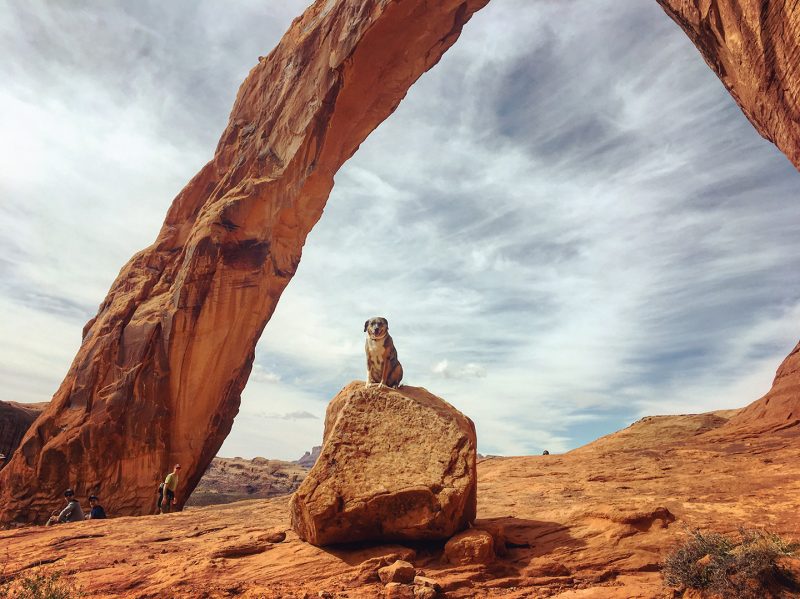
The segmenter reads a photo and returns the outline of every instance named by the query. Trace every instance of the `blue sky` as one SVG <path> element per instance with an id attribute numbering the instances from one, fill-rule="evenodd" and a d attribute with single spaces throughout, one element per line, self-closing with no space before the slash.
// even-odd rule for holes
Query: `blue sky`
<path id="1" fill-rule="evenodd" d="M 798 219 L 800 175 L 773 146 L 758 136 L 682 32 L 654 2 L 494 0 L 467 25 L 459 42 L 413 87 L 394 115 L 378 128 L 339 173 L 323 218 L 309 236 L 300 266 L 257 347 L 256 366 L 223 454 L 295 459 L 320 440 L 325 406 L 338 389 L 364 373 L 362 322 L 373 315 L 386 315 L 406 372 L 405 383 L 428 387 L 474 419 L 483 453 L 517 454 L 566 451 L 650 414 L 685 413 L 743 406 L 767 391 L 779 363 L 797 342 L 800 296 Z M 78 348 L 81 331 L 129 255 L 152 243 L 172 198 L 212 155 L 240 82 L 261 55 L 266 55 L 306 2 L 139 2 L 120 5 L 96 0 L 80 4 L 11 1 L 0 12 L 0 130 L 0 220 L 1 400 L 47 401 L 57 388 Z"/>

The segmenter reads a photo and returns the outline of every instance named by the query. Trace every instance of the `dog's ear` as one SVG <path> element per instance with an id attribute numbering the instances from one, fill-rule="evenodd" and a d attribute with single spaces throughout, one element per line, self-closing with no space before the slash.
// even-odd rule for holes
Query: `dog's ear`
<path id="1" fill-rule="evenodd" d="M 366 332 L 368 327 L 369 320 L 367 320 L 366 322 L 365 320 L 364 327 L 364 332 Z"/>
<path id="2" fill-rule="evenodd" d="M 386 327 L 388 331 L 388 328 L 389 324 L 387 319 L 385 318 L 383 318 L 383 320 L 386 326 Z"/>

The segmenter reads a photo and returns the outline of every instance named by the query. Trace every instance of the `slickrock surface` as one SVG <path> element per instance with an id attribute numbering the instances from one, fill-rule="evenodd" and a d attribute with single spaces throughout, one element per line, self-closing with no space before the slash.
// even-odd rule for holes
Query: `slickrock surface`
<path id="1" fill-rule="evenodd" d="M 397 389 L 366 387 L 363 381 L 355 381 L 346 386 L 330 403 L 327 410 L 322 451 L 319 458 L 293 497 L 291 504 L 292 525 L 300 537 L 316 545 L 368 540 L 392 541 L 399 540 L 445 539 L 469 525 L 475 519 L 476 493 L 476 436 L 473 422 L 446 402 L 421 388 L 404 385 Z"/>
<path id="2" fill-rule="evenodd" d="M 26 404 L 14 402 L 6 402 L 0 401 L 0 454 L 9 458 L 17 448 L 24 435 L 38 416 L 46 407 L 47 403 Z M 5 466 L 6 460 L 0 458 L 0 470 Z"/>
<path id="3" fill-rule="evenodd" d="M 239 458 L 214 458 L 186 504 L 193 507 L 207 505 L 223 504 L 248 499 L 269 498 L 294 493 L 308 472 L 308 468 L 302 466 L 297 463 L 278 460 L 269 460 L 262 457 L 257 457 L 251 460 Z"/>
<path id="4" fill-rule="evenodd" d="M 444 542 L 391 545 L 360 544 L 346 547 L 319 548 L 303 542 L 290 529 L 284 542 L 269 544 L 268 532 L 289 528 L 288 497 L 201 508 L 177 514 L 92 522 L 0 532 L 0 546 L 7 573 L 18 572 L 44 560 L 75 579 L 93 597 L 222 597 L 316 598 L 321 590 L 336 599 L 374 599 L 384 592 L 376 570 L 402 558 L 442 585 L 446 598 L 499 597 L 507 598 L 614 599 L 673 597 L 661 588 L 659 565 L 666 553 L 684 538 L 686 527 L 732 533 L 740 526 L 763 527 L 800 541 L 800 459 L 800 426 L 755 436 L 742 442 L 708 441 L 712 432 L 696 435 L 708 416 L 646 419 L 631 427 L 638 442 L 629 447 L 610 438 L 564 455 L 488 459 L 478 465 L 478 529 L 503 528 L 508 551 L 491 563 L 456 566 L 444 559 Z"/>
<path id="5" fill-rule="evenodd" d="M 214 156 L 175 198 L 155 243 L 134 256 L 122 269 L 96 315 L 84 328 L 83 343 L 66 377 L 41 418 L 29 431 L 9 465 L 0 474 L 0 520 L 43 521 L 49 514 L 50 500 L 71 485 L 81 496 L 96 491 L 116 514 L 143 514 L 153 510 L 153 488 L 176 461 L 184 465 L 177 495 L 180 501 L 195 487 L 231 428 L 254 357 L 254 347 L 281 294 L 296 271 L 307 234 L 320 217 L 338 169 L 377 125 L 392 113 L 417 78 L 436 63 L 459 36 L 463 25 L 489 0 L 317 0 L 290 28 L 276 48 L 253 68 L 242 85 Z"/>
<path id="6" fill-rule="evenodd" d="M 800 2 L 759 0 L 657 0 L 662 7 L 684 30 L 761 135 L 772 142 L 800 169 Z"/>

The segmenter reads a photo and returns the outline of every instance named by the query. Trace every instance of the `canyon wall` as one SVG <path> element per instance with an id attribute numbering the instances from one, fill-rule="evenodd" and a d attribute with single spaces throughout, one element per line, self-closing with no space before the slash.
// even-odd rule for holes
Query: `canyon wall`
<path id="1" fill-rule="evenodd" d="M 790 2 L 763 0 L 657 0 L 664 10 L 687 34 L 759 133 L 778 147 L 800 171 L 800 2 Z M 800 423 L 800 345 L 798 345 L 780 366 L 771 390 L 732 419 L 725 429 L 740 435 L 747 429 L 754 431 L 770 430 Z"/>
<path id="2" fill-rule="evenodd" d="M 796 167 L 800 170 L 800 3 L 764 0 L 657 0 L 663 9 L 686 33 L 759 133 L 778 147 Z"/>
<path id="3" fill-rule="evenodd" d="M 84 328 L 82 346 L 51 403 L 27 433 L 11 462 L 0 473 L 0 521 L 42 522 L 59 503 L 64 488 L 72 486 L 80 498 L 97 491 L 112 514 L 122 515 L 154 512 L 156 485 L 177 461 L 184 467 L 177 497 L 181 505 L 193 489 L 231 429 L 254 358 L 254 348 L 282 292 L 296 271 L 306 237 L 321 215 L 338 170 L 373 129 L 395 110 L 411 85 L 456 41 L 465 22 L 489 0 L 319 0 L 293 23 L 276 48 L 253 68 L 240 88 L 229 121 L 212 158 L 174 199 L 155 243 L 131 258 L 121 271 L 95 316 Z"/>

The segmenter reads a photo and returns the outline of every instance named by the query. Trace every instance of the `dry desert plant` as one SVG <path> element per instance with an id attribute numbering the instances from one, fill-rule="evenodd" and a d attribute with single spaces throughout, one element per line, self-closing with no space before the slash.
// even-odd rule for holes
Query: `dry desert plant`
<path id="1" fill-rule="evenodd" d="M 781 566 L 780 560 L 795 555 L 800 547 L 800 543 L 790 543 L 775 534 L 761 530 L 740 529 L 738 540 L 713 532 L 705 533 L 699 530 L 690 531 L 689 538 L 666 558 L 662 571 L 665 583 L 668 587 L 702 589 L 732 599 L 762 599 L 775 589 L 797 588 L 797 583 L 786 569 Z"/>

